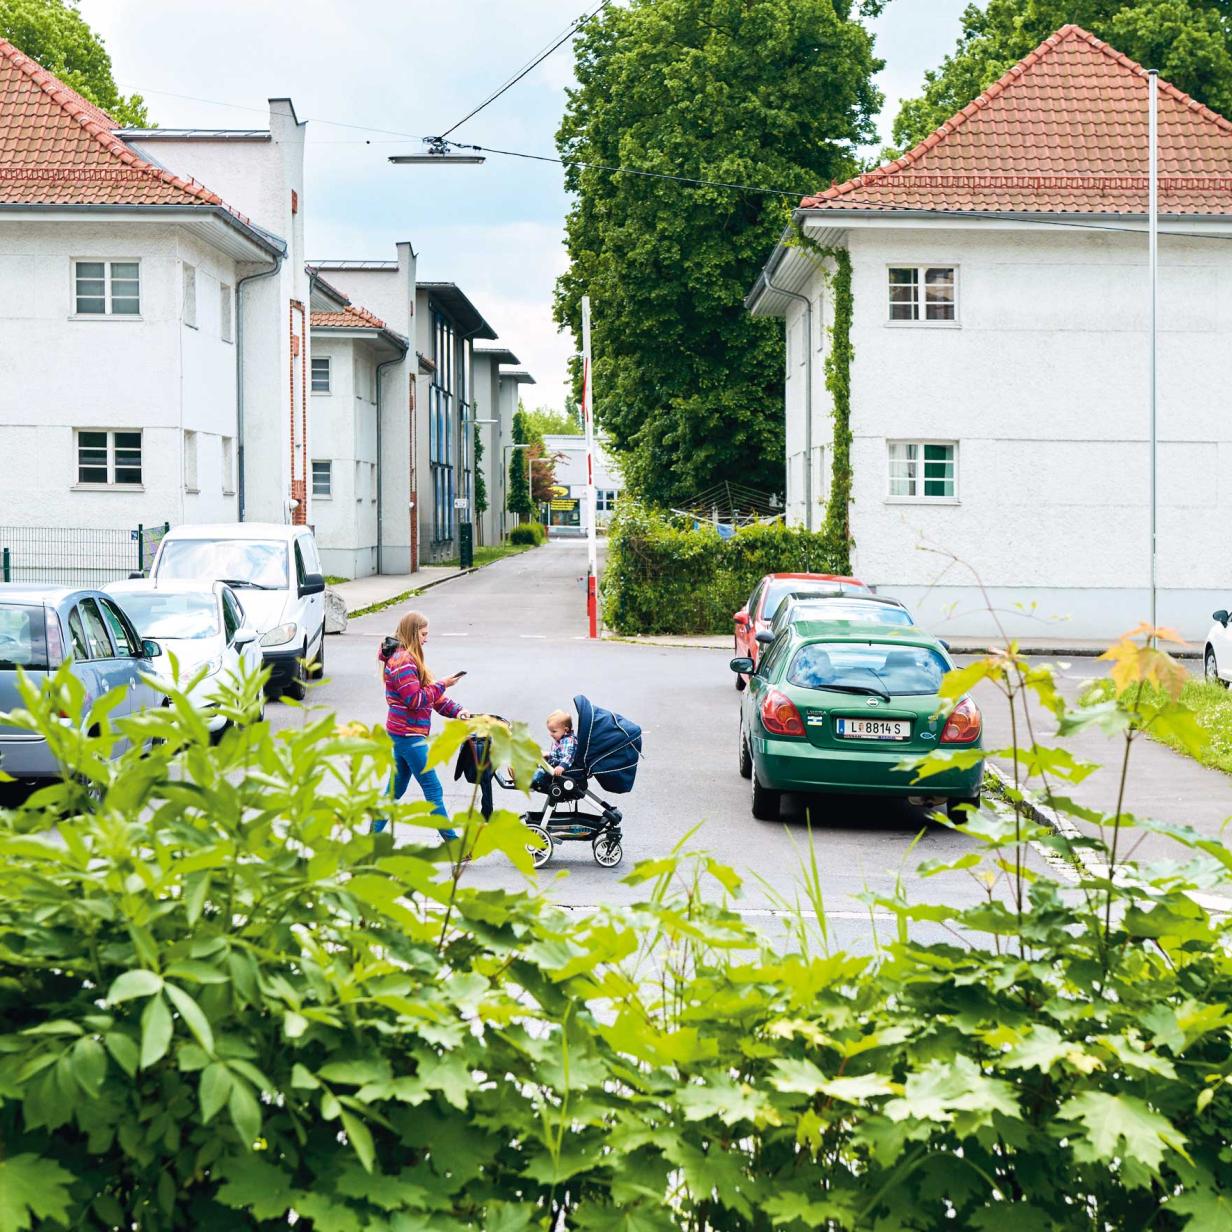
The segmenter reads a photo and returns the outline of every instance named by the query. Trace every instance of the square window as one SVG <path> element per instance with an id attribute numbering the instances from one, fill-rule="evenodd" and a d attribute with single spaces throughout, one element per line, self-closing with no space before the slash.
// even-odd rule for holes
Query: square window
<path id="1" fill-rule="evenodd" d="M 888 267 L 889 321 L 955 322 L 957 318 L 956 267 L 911 266 L 907 267 Z"/>
<path id="2" fill-rule="evenodd" d="M 76 314 L 88 316 L 135 316 L 140 314 L 140 269 L 138 261 L 74 261 L 74 310 Z"/>
<path id="3" fill-rule="evenodd" d="M 91 430 L 77 430 L 76 434 L 78 483 L 114 486 L 139 486 L 142 482 L 142 435 L 140 431 Z"/>
<path id="4" fill-rule="evenodd" d="M 889 483 L 889 496 L 893 498 L 932 500 L 954 500 L 957 496 L 956 473 L 956 445 L 952 443 L 909 441 L 890 441 L 888 445 Z"/>
<path id="5" fill-rule="evenodd" d="M 327 356 L 313 356 L 311 360 L 311 389 L 313 393 L 331 393 L 331 359 Z"/>
<path id="6" fill-rule="evenodd" d="M 317 497 L 328 497 L 332 495 L 332 462 L 328 460 L 314 460 L 312 464 L 312 494 Z"/>

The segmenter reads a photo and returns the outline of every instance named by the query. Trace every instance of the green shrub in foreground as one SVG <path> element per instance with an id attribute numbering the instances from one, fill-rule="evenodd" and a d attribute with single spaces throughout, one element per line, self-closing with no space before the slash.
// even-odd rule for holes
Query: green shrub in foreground
<path id="1" fill-rule="evenodd" d="M 842 558 L 825 535 L 779 524 L 748 526 L 724 540 L 713 526 L 663 514 L 630 502 L 621 502 L 611 524 L 602 584 L 605 623 L 620 634 L 656 633 L 679 634 L 731 632 L 733 613 L 745 603 L 758 579 L 768 572 L 835 572 Z"/>
<path id="2" fill-rule="evenodd" d="M 1232 1118 L 1232 924 L 1194 899 L 1193 883 L 1227 894 L 1229 855 L 1222 845 L 1177 829 L 1191 866 L 1108 873 L 1088 859 L 1070 883 L 1024 867 L 1032 841 L 1075 850 L 1028 820 L 1014 791 L 1008 808 L 969 819 L 970 849 L 939 877 L 979 875 L 989 892 L 978 908 L 871 899 L 897 921 L 877 958 L 830 952 L 823 928 L 797 917 L 792 945 L 760 934 L 731 909 L 740 878 L 706 857 L 667 853 L 627 877 L 645 893 L 634 907 L 561 912 L 537 892 L 473 889 L 440 847 L 368 834 L 369 819 L 389 812 L 403 836 L 431 833 L 423 803 L 388 808 L 381 796 L 389 759 L 383 734 L 321 718 L 274 737 L 263 723 L 230 732 L 216 748 L 187 708 L 120 722 L 137 743 L 165 742 L 112 764 L 99 758 L 116 732 L 99 707 L 99 737 L 87 740 L 55 718 L 81 701 L 64 675 L 45 695 L 28 694 L 29 718 L 101 798 L 90 808 L 75 779 L 0 817 L 0 1230 L 298 1229 L 302 1232 L 569 1229 L 682 1232 L 782 1229 L 1211 1230 L 1229 1226 L 1228 1141 Z M 1045 672 L 1009 654 L 954 674 L 952 693 L 985 676 L 1017 697 L 1033 688 L 1060 726 L 1097 721 L 1131 740 L 1145 722 L 1185 723 L 1173 703 L 1068 712 Z M 478 855 L 498 850 L 527 868 L 523 833 L 510 813 L 483 827 L 471 812 L 455 818 Z M 1032 746 L 1013 760 L 1020 772 L 1077 777 L 1083 768 L 1058 750 Z M 535 755 L 529 738 L 501 736 L 497 756 L 525 778 Z M 927 945 L 911 935 L 917 920 L 945 926 L 951 939 Z M 433 759 L 448 758 L 467 729 L 455 723 L 435 743 Z M 1160 678 L 1146 647 L 1126 669 Z M 1086 854 L 1116 865 L 1111 851 L 1094 841 Z M 1114 837 L 1128 817 L 1099 818 Z M 815 866 L 806 882 L 822 909 Z"/>
<path id="3" fill-rule="evenodd" d="M 532 521 L 516 525 L 509 531 L 509 543 L 516 545 L 538 545 L 544 543 L 548 535 L 542 524 L 536 521 Z"/>

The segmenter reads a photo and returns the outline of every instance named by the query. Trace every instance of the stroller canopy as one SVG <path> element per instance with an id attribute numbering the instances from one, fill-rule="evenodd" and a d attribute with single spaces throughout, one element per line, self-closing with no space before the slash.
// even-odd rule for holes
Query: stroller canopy
<path id="1" fill-rule="evenodd" d="M 576 695 L 573 702 L 578 716 L 578 764 L 606 790 L 615 794 L 624 794 L 632 790 L 642 747 L 642 731 L 639 725 L 620 715 L 593 705 L 584 695 Z"/>

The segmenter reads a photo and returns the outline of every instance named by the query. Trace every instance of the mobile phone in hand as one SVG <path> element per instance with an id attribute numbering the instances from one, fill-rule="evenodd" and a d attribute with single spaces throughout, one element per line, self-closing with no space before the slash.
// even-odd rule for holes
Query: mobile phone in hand
<path id="1" fill-rule="evenodd" d="M 454 673 L 453 674 L 455 678 L 459 678 L 464 676 L 468 674 L 466 670 L 462 670 Z"/>

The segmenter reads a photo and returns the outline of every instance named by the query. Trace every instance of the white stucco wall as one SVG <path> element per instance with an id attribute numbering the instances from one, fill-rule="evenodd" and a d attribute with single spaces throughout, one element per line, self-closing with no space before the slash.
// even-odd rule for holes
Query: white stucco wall
<path id="1" fill-rule="evenodd" d="M 984 585 L 1005 629 L 1019 635 L 1108 638 L 1146 618 L 1149 608 L 1149 509 L 1146 246 L 1144 238 L 1114 233 L 915 228 L 902 225 L 846 233 L 853 266 L 853 568 L 863 578 L 914 603 L 922 623 L 941 632 L 984 634 L 996 631 L 975 579 Z M 1232 556 L 1224 546 L 1223 528 L 1232 506 L 1232 485 L 1219 482 L 1232 458 L 1232 435 L 1223 376 L 1232 322 L 1232 244 L 1164 237 L 1160 243 L 1158 457 L 1158 619 L 1195 638 L 1204 634 L 1212 607 L 1225 606 L 1232 588 Z M 896 264 L 955 265 L 958 269 L 958 323 L 946 325 L 888 323 L 887 267 Z M 887 440 L 956 441 L 958 498 L 945 504 L 889 497 Z M 788 385 L 789 515 L 802 522 L 799 471 L 789 463 L 802 438 L 802 381 L 793 367 Z M 807 291 L 825 298 L 820 278 Z"/>
<path id="2" fill-rule="evenodd" d="M 75 221 L 0 223 L 0 455 L 5 461 L 5 480 L 0 486 L 0 524 L 125 528 L 165 521 L 225 520 L 236 516 L 234 483 L 223 483 L 223 448 L 236 437 L 234 344 L 221 338 L 219 284 L 236 285 L 237 263 L 172 224 Z M 93 490 L 78 485 L 75 428 L 139 429 L 142 433 L 142 485 Z M 136 318 L 75 316 L 73 258 L 140 261 L 140 314 Z M 184 324 L 183 264 L 196 268 L 197 328 Z M 184 431 L 196 432 L 197 480 L 185 473 Z"/>
<path id="3" fill-rule="evenodd" d="M 554 472 L 557 485 L 567 487 L 571 498 L 579 498 L 580 523 L 577 533 L 585 533 L 589 525 L 586 497 L 586 460 L 584 435 L 545 434 L 544 442 L 549 454 L 560 454 Z M 602 438 L 596 438 L 594 476 L 596 489 L 620 493 L 624 487 L 623 480 L 615 463 L 604 449 Z M 597 525 L 603 527 L 610 520 L 611 512 L 600 510 L 597 515 Z"/>

